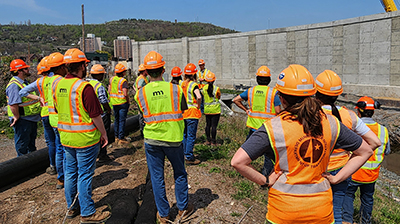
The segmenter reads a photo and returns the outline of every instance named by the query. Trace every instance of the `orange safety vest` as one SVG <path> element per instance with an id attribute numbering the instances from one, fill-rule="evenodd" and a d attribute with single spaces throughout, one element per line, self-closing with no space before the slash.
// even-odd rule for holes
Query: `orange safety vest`
<path id="1" fill-rule="evenodd" d="M 328 166 L 327 171 L 330 172 L 338 169 L 341 168 L 346 164 L 349 159 L 349 152 L 345 150 L 341 149 L 334 149 L 330 157 L 329 165 Z M 358 118 L 356 114 L 352 111 L 344 107 L 342 107 L 338 109 L 342 122 L 346 127 L 353 131 L 355 131 L 355 129 L 357 125 Z M 323 107 L 322 109 L 328 114 L 332 115 L 332 111 L 333 110 L 327 109 Z"/>
<path id="2" fill-rule="evenodd" d="M 376 181 L 379 176 L 380 166 L 382 161 L 383 161 L 386 148 L 389 141 L 389 137 L 387 128 L 375 122 L 371 123 L 365 122 L 366 125 L 377 135 L 381 142 L 381 146 L 375 149 L 374 153 L 362 167 L 352 175 L 352 180 L 356 182 L 363 183 L 372 183 Z"/>
<path id="3" fill-rule="evenodd" d="M 193 91 L 198 84 L 193 81 L 184 81 L 182 84 L 182 88 L 187 102 L 188 108 L 188 110 L 185 110 L 183 115 L 184 119 L 197 119 L 201 118 L 201 113 L 200 109 L 197 108 L 197 100 L 196 96 Z"/>
<path id="4" fill-rule="evenodd" d="M 275 155 L 275 171 L 283 171 L 283 173 L 269 191 L 267 220 L 273 223 L 334 223 L 333 210 L 332 193 L 329 181 L 322 176 L 329 162 L 329 156 L 336 142 L 340 129 L 339 121 L 332 116 L 328 115 L 322 119 L 323 133 L 322 137 L 311 137 L 304 134 L 302 125 L 283 116 L 290 115 L 286 112 L 277 117 L 268 120 L 263 124 L 267 131 L 271 145 Z"/>

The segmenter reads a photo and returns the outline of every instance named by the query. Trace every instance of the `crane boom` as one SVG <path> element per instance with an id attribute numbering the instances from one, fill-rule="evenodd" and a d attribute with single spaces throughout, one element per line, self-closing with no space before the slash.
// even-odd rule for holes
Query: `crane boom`
<path id="1" fill-rule="evenodd" d="M 397 8 L 395 2 L 392 0 L 380 0 L 386 12 L 398 11 L 397 10 Z"/>

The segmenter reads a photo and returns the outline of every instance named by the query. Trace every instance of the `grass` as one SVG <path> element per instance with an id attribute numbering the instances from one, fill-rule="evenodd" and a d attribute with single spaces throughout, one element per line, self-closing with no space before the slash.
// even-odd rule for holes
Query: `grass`
<path id="1" fill-rule="evenodd" d="M 242 214 L 241 213 L 233 212 L 230 214 L 232 217 L 240 217 Z"/>
<path id="2" fill-rule="evenodd" d="M 214 167 L 210 169 L 209 173 L 221 173 L 221 168 L 217 167 Z"/>
<path id="3" fill-rule="evenodd" d="M 246 198 L 250 198 L 252 197 L 252 193 L 254 189 L 254 185 L 250 181 L 245 180 L 238 182 L 234 183 L 234 185 L 237 189 L 237 192 L 231 196 L 237 200 L 241 200 Z"/>
<path id="4" fill-rule="evenodd" d="M 220 89 L 221 93 L 232 94 L 238 95 L 244 92 L 245 91 L 241 91 L 229 89 Z"/>

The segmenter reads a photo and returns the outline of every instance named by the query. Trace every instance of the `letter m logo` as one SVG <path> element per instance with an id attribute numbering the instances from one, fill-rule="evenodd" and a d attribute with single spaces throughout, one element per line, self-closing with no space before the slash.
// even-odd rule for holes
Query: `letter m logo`
<path id="1" fill-rule="evenodd" d="M 155 91 L 153 92 L 153 96 L 164 95 L 163 91 L 161 90 L 159 91 Z"/>
<path id="2" fill-rule="evenodd" d="M 264 92 L 260 90 L 258 90 L 257 89 L 256 94 L 264 94 Z"/>
<path id="3" fill-rule="evenodd" d="M 62 88 L 58 91 L 61 93 L 67 93 L 67 89 L 63 88 Z"/>

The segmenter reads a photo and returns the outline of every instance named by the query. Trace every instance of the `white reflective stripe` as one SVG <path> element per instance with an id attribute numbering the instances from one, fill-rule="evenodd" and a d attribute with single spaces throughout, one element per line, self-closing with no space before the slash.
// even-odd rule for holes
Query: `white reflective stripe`
<path id="1" fill-rule="evenodd" d="M 337 121 L 332 115 L 328 115 L 327 113 L 326 117 L 327 116 L 330 126 L 331 134 L 331 143 L 329 151 L 333 149 L 337 139 L 338 133 L 338 126 L 336 121 Z"/>
<path id="2" fill-rule="evenodd" d="M 110 94 L 109 93 L 110 97 L 119 98 L 125 98 L 125 96 L 117 94 Z"/>
<path id="3" fill-rule="evenodd" d="M 267 113 L 271 113 L 272 109 L 271 107 L 272 105 L 271 101 L 272 97 L 273 89 L 271 88 L 269 88 L 267 97 L 266 111 Z"/>
<path id="4" fill-rule="evenodd" d="M 72 119 L 73 123 L 79 123 L 79 117 L 78 112 L 79 114 L 79 108 L 77 108 L 77 104 L 76 102 L 78 101 L 77 96 L 77 90 L 81 83 L 82 84 L 84 81 L 80 79 L 78 80 L 77 80 L 70 90 L 70 98 L 72 110 Z"/>
<path id="5" fill-rule="evenodd" d="M 96 128 L 94 124 L 84 125 L 73 125 L 61 124 L 59 122 L 57 126 L 59 130 L 64 131 L 90 131 Z"/>
<path id="6" fill-rule="evenodd" d="M 169 85 L 172 85 L 173 93 L 172 97 L 174 108 L 172 108 L 174 112 L 175 111 L 180 111 L 179 102 L 178 87 L 177 85 L 171 84 Z"/>
<path id="7" fill-rule="evenodd" d="M 357 122 L 358 118 L 355 113 L 353 113 L 349 111 L 347 111 L 350 115 L 352 123 L 352 129 L 354 132 L 357 126 Z"/>
<path id="8" fill-rule="evenodd" d="M 316 84 L 321 87 L 322 87 L 324 86 L 325 85 L 318 80 L 315 80 Z"/>
<path id="9" fill-rule="evenodd" d="M 147 123 L 165 121 L 170 120 L 183 119 L 183 117 L 182 113 L 178 113 L 176 114 L 169 114 L 153 115 L 149 116 L 151 117 L 144 118 L 144 121 Z"/>
<path id="10" fill-rule="evenodd" d="M 217 105 L 220 103 L 216 102 L 213 102 L 209 103 L 205 103 L 203 104 L 209 106 L 213 105 Z"/>
<path id="11" fill-rule="evenodd" d="M 329 181 L 325 178 L 321 183 L 313 184 L 296 184 L 292 185 L 286 183 L 287 179 L 286 174 L 282 174 L 278 179 L 272 187 L 273 188 L 284 193 L 297 194 L 301 194 L 299 195 L 306 194 L 312 194 L 322 192 L 329 190 L 331 186 L 330 185 Z"/>
<path id="12" fill-rule="evenodd" d="M 369 170 L 378 168 L 379 167 L 381 163 L 379 162 L 368 161 L 361 167 L 364 169 L 369 169 Z"/>
<path id="13" fill-rule="evenodd" d="M 249 107 L 251 110 L 253 103 L 253 92 L 255 87 L 251 87 L 248 91 L 248 101 Z"/>
<path id="14" fill-rule="evenodd" d="M 56 113 L 55 108 L 53 107 L 49 107 L 48 109 L 49 113 Z"/>
<path id="15" fill-rule="evenodd" d="M 289 167 L 288 163 L 287 154 L 286 142 L 285 141 L 284 132 L 281 121 L 281 117 L 277 117 L 277 118 L 271 120 L 271 123 L 274 135 L 274 140 L 276 148 L 277 153 L 278 151 L 279 157 L 279 165 L 282 171 L 289 171 Z"/>
<path id="16" fill-rule="evenodd" d="M 17 105 L 20 107 L 24 107 L 32 105 L 39 102 L 39 100 L 32 100 L 25 102 Z"/>
<path id="17" fill-rule="evenodd" d="M 98 94 L 98 88 L 100 87 L 101 83 L 99 82 L 97 82 L 94 87 L 94 89 L 97 96 Z"/>
<path id="18" fill-rule="evenodd" d="M 313 84 L 300 84 L 302 85 L 297 85 L 297 90 L 309 90 L 313 89 Z"/>
<path id="19" fill-rule="evenodd" d="M 145 116 L 150 114 L 149 113 L 147 106 L 146 108 L 146 104 L 144 96 L 144 92 L 143 89 L 145 88 L 141 88 L 139 91 L 138 95 L 140 107 L 141 107 L 143 111 L 143 115 Z"/>
<path id="20" fill-rule="evenodd" d="M 381 145 L 381 146 L 376 149 L 375 148 L 374 155 L 371 155 L 376 157 L 376 160 L 374 161 L 368 161 L 361 167 L 364 169 L 375 169 L 379 167 L 383 160 L 384 156 L 383 156 L 386 146 L 385 142 L 387 133 L 385 127 L 379 124 L 377 124 L 379 127 L 378 132 L 378 136 L 382 144 Z"/>
<path id="21" fill-rule="evenodd" d="M 188 91 L 187 96 L 188 94 L 187 100 L 188 106 L 196 107 L 198 105 L 194 104 L 194 100 L 193 97 L 194 97 L 192 92 L 193 92 L 192 90 L 194 84 L 196 84 L 192 81 L 189 86 L 187 90 Z"/>
<path id="22" fill-rule="evenodd" d="M 255 117 L 270 118 L 275 117 L 275 115 L 268 114 L 264 113 L 260 113 L 252 112 L 250 110 L 249 115 L 251 117 Z"/>
<path id="23" fill-rule="evenodd" d="M 366 104 L 367 107 L 374 107 L 374 104 Z"/>
<path id="24" fill-rule="evenodd" d="M 59 82 L 63 77 L 59 77 L 55 79 L 52 84 L 52 88 L 53 96 L 54 96 L 56 91 L 56 87 Z"/>
<path id="25" fill-rule="evenodd" d="M 45 101 L 44 106 L 48 106 L 48 102 L 46 102 Z"/>
<path id="26" fill-rule="evenodd" d="M 339 86 L 335 86 L 330 88 L 331 91 L 333 91 L 341 89 L 342 87 L 340 84 Z"/>

